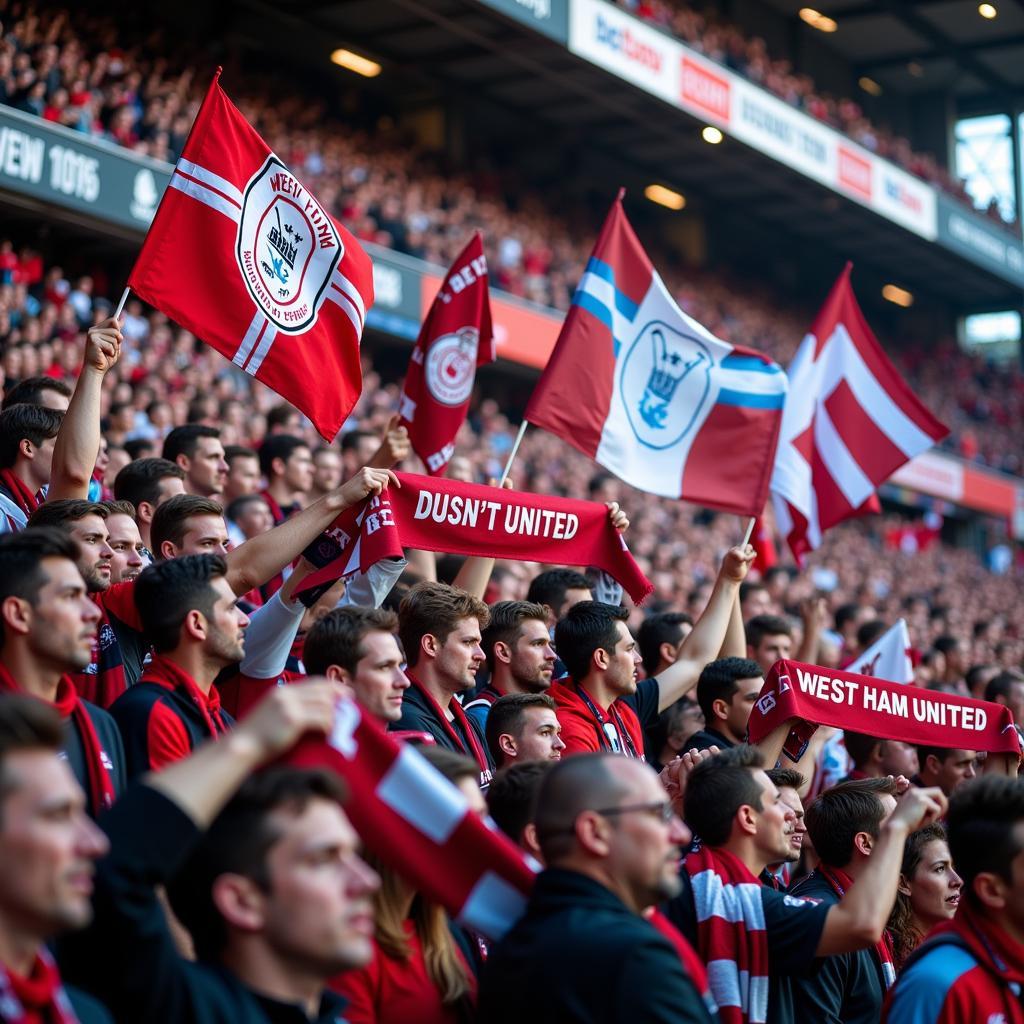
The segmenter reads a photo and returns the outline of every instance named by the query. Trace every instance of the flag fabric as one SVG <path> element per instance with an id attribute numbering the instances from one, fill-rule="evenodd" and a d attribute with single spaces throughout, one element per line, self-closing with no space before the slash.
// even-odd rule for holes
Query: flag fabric
<path id="1" fill-rule="evenodd" d="M 326 533 L 306 549 L 304 556 L 321 568 L 304 579 L 296 592 L 315 591 L 387 557 L 401 557 L 404 548 L 555 564 L 597 567 L 616 579 L 638 605 L 654 590 L 650 581 L 645 577 L 610 520 L 607 507 L 601 503 L 546 496 L 414 474 L 397 473 L 401 488 L 383 490 L 381 495 L 364 503 L 365 509 L 346 509 Z"/>
<path id="2" fill-rule="evenodd" d="M 629 484 L 641 490 L 743 515 L 759 515 L 765 504 L 786 393 L 786 377 L 779 367 L 759 352 L 734 346 L 718 338 L 678 308 L 639 242 L 623 211 L 620 192 L 605 222 L 547 366 L 530 399 L 524 418 L 565 440 Z"/>
<path id="3" fill-rule="evenodd" d="M 218 68 L 128 281 L 132 290 L 305 413 L 328 442 L 335 437 L 361 393 L 360 340 L 367 310 L 373 301 L 372 267 L 368 255 L 276 156 L 220 88 Z"/>
<path id="4" fill-rule="evenodd" d="M 450 268 L 424 322 L 412 353 L 401 396 L 399 409 L 413 449 L 423 462 L 430 475 L 442 475 L 454 452 L 454 441 L 466 417 L 477 368 L 495 360 L 486 258 L 480 233 L 476 232 Z"/>
<path id="5" fill-rule="evenodd" d="M 490 823 L 474 814 L 460 790 L 437 772 L 410 744 L 399 744 L 362 713 L 355 701 L 340 701 L 333 731 L 327 739 L 306 736 L 284 759 L 297 767 L 325 767 L 336 772 L 347 783 L 348 797 L 344 809 L 366 846 L 387 865 L 404 876 L 427 899 L 441 904 L 459 923 L 497 941 L 524 911 L 526 899 L 534 881 L 534 872 L 519 849 Z"/>
<path id="6" fill-rule="evenodd" d="M 844 671 L 882 679 L 897 683 L 912 683 L 914 678 L 910 639 L 905 620 L 901 618 L 872 645 L 852 662 L 844 667 Z"/>
<path id="7" fill-rule="evenodd" d="M 879 510 L 875 489 L 897 469 L 947 435 L 949 431 L 922 405 L 873 335 L 857 303 L 850 282 L 851 265 L 847 263 L 788 370 L 789 390 L 771 485 L 777 525 L 800 564 L 807 552 L 819 547 L 823 532 L 845 519 Z"/>
<path id="8" fill-rule="evenodd" d="M 756 517 L 750 540 L 755 552 L 755 559 L 751 567 L 763 576 L 778 563 L 778 557 L 771 525 L 766 521 L 765 515 Z"/>

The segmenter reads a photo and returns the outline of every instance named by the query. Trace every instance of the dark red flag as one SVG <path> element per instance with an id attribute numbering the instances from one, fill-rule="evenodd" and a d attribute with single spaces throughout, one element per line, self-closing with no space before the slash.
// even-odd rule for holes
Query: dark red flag
<path id="1" fill-rule="evenodd" d="M 481 236 L 477 231 L 453 263 L 427 315 L 411 356 L 400 403 L 402 422 L 407 426 L 412 446 L 432 476 L 442 474 L 454 452 L 454 441 L 467 413 L 477 367 L 495 361 L 486 263 Z"/>

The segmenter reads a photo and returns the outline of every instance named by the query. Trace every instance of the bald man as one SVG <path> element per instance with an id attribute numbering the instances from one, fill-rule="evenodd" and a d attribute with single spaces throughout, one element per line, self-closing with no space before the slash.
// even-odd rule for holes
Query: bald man
<path id="1" fill-rule="evenodd" d="M 677 861 L 691 834 L 675 815 L 655 772 L 647 764 L 605 753 L 579 755 L 556 764 L 543 779 L 537 797 L 535 825 L 545 870 L 539 875 L 525 915 L 491 953 L 481 980 L 479 1016 L 491 1024 L 563 1024 L 567 1021 L 634 1020 L 652 1024 L 708 1024 L 713 1021 L 695 985 L 685 973 L 677 949 L 642 916 L 648 908 L 678 891 Z"/>

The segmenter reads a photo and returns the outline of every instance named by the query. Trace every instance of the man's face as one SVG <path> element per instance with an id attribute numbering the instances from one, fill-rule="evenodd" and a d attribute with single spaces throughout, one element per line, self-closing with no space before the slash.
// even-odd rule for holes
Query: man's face
<path id="1" fill-rule="evenodd" d="M 314 466 L 313 485 L 316 490 L 326 493 L 339 487 L 342 481 L 343 466 L 340 453 L 332 449 L 326 449 L 317 453 L 313 459 Z"/>
<path id="2" fill-rule="evenodd" d="M 283 481 L 290 490 L 306 493 L 310 491 L 313 485 L 314 474 L 312 457 L 309 448 L 304 445 L 296 448 L 284 463 L 283 470 Z"/>
<path id="3" fill-rule="evenodd" d="M 434 666 L 444 686 L 454 693 L 462 692 L 473 688 L 476 682 L 476 675 L 485 659 L 481 644 L 481 631 L 477 618 L 470 617 L 458 621 L 444 642 L 438 648 Z"/>
<path id="4" fill-rule="evenodd" d="M 334 974 L 367 965 L 373 954 L 374 915 L 371 897 L 381 882 L 375 872 L 358 856 L 358 836 L 339 806 L 324 799 L 313 799 L 300 814 L 281 809 L 272 813 L 273 824 L 281 836 L 267 855 L 268 891 L 264 897 L 263 938 L 280 963 L 302 972 L 327 979 Z"/>
<path id="5" fill-rule="evenodd" d="M 174 558 L 184 555 L 201 554 L 226 555 L 229 549 L 229 541 L 225 522 L 221 516 L 211 515 L 196 515 L 186 519 L 181 548 L 174 552 Z"/>
<path id="6" fill-rule="evenodd" d="M 519 636 L 512 647 L 509 671 L 514 681 L 525 692 L 542 692 L 548 689 L 551 683 L 556 658 L 546 624 L 542 621 L 535 619 L 526 619 L 521 624 Z"/>
<path id="7" fill-rule="evenodd" d="M 795 862 L 799 860 L 802 848 L 803 838 L 807 831 L 804 821 L 805 813 L 804 806 L 797 790 L 788 786 L 780 786 L 779 791 L 782 802 L 791 809 L 795 817 L 789 838 L 790 854 L 786 859 L 790 862 Z"/>
<path id="8" fill-rule="evenodd" d="M 729 737 L 741 742 L 746 733 L 747 726 L 752 709 L 757 700 L 764 682 L 762 677 L 754 677 L 735 680 L 737 689 L 730 700 L 728 707 L 728 714 L 724 724 Z"/>
<path id="9" fill-rule="evenodd" d="M 1007 698 L 1007 705 L 1013 717 L 1015 723 L 1024 725 L 1024 681 L 1017 681 L 1012 683 Z"/>
<path id="10" fill-rule="evenodd" d="M 8 932 L 37 940 L 48 939 L 65 930 L 83 928 L 91 921 L 94 861 L 110 848 L 106 838 L 85 814 L 83 793 L 66 763 L 52 751 L 39 749 L 14 751 L 5 758 L 2 770 L 8 790 L 0 815 L 0 910 Z"/>
<path id="11" fill-rule="evenodd" d="M 241 660 L 244 656 L 244 632 L 249 623 L 249 618 L 236 604 L 237 598 L 225 578 L 220 577 L 211 581 L 210 585 L 216 594 L 208 624 L 208 632 L 203 651 L 209 659 L 226 665 Z"/>
<path id="12" fill-rule="evenodd" d="M 395 637 L 386 631 L 374 630 L 364 636 L 360 646 L 362 653 L 353 676 L 346 675 L 344 681 L 351 685 L 360 706 L 368 713 L 383 722 L 396 722 L 401 716 L 403 694 L 410 684 L 401 667 L 403 658 Z"/>
<path id="13" fill-rule="evenodd" d="M 758 588 L 750 591 L 743 600 L 741 610 L 742 618 L 745 623 L 758 615 L 769 614 L 773 613 L 773 602 L 768 588 Z"/>
<path id="14" fill-rule="evenodd" d="M 754 812 L 757 823 L 756 843 L 758 850 L 765 858 L 767 863 L 778 863 L 789 860 L 791 853 L 791 838 L 795 828 L 796 816 L 792 808 L 784 802 L 778 789 L 771 781 L 763 770 L 755 770 L 752 775 L 761 788 L 761 799 L 762 809 Z"/>
<path id="15" fill-rule="evenodd" d="M 99 515 L 88 515 L 68 525 L 69 531 L 78 543 L 80 554 L 78 565 L 90 593 L 102 592 L 108 589 L 112 580 L 112 563 L 113 551 L 108 541 L 109 532 L 106 522 Z"/>
<path id="16" fill-rule="evenodd" d="M 607 817 L 612 829 L 608 862 L 610 873 L 630 897 L 630 901 L 637 910 L 642 910 L 661 900 L 673 897 L 679 892 L 678 864 L 682 847 L 692 839 L 690 830 L 675 816 L 667 824 L 661 812 L 668 798 L 653 770 L 642 764 L 625 759 L 615 759 L 610 767 L 627 785 L 627 791 L 618 804 L 620 808 L 637 807 L 644 809 L 627 810 Z"/>
<path id="17" fill-rule="evenodd" d="M 530 707 L 523 710 L 523 724 L 520 734 L 516 739 L 516 762 L 540 760 L 560 760 L 565 745 L 560 737 L 561 729 L 555 711 L 544 707 Z"/>
<path id="18" fill-rule="evenodd" d="M 769 671 L 777 660 L 789 659 L 792 645 L 791 639 L 786 633 L 763 636 L 760 642 L 756 648 L 748 646 L 749 657 L 756 661 L 766 676 Z"/>
<path id="19" fill-rule="evenodd" d="M 106 522 L 108 534 L 108 544 L 112 550 L 110 583 L 118 583 L 136 578 L 148 563 L 144 553 L 144 548 L 137 524 L 131 517 L 120 513 L 116 513 L 109 516 Z"/>
<path id="20" fill-rule="evenodd" d="M 224 490 L 234 499 L 245 495 L 258 493 L 260 489 L 261 477 L 258 458 L 254 456 L 237 456 L 231 460 Z"/>
<path id="21" fill-rule="evenodd" d="M 956 790 L 976 776 L 977 752 L 972 750 L 954 749 L 945 760 L 938 762 L 932 754 L 926 759 L 935 775 L 934 785 L 938 785 L 946 796 L 950 797 Z"/>
<path id="22" fill-rule="evenodd" d="M 76 564 L 64 558 L 47 558 L 42 561 L 42 569 L 48 578 L 39 591 L 36 602 L 32 607 L 28 635 L 29 646 L 32 654 L 39 664 L 63 673 L 81 671 L 90 664 L 93 646 L 102 612 L 89 597 L 83 577 Z"/>
<path id="23" fill-rule="evenodd" d="M 618 620 L 615 624 L 618 637 L 613 653 L 608 658 L 608 667 L 605 673 L 605 681 L 616 694 L 627 695 L 634 693 L 637 685 L 638 671 L 641 659 L 637 645 L 624 622 Z"/>
<path id="24" fill-rule="evenodd" d="M 918 773 L 919 767 L 917 752 L 913 745 L 899 741 L 885 740 L 882 745 L 880 767 L 883 775 L 904 776 L 909 779 Z"/>
<path id="25" fill-rule="evenodd" d="M 224 456 L 224 450 L 219 438 L 201 437 L 197 439 L 196 449 L 186 468 L 188 491 L 199 496 L 212 497 L 222 493 L 227 480 L 228 466 Z"/>
<path id="26" fill-rule="evenodd" d="M 274 525 L 273 515 L 268 504 L 261 499 L 258 500 L 254 498 L 246 503 L 241 512 L 236 518 L 236 524 L 247 539 L 260 535 L 272 529 Z"/>

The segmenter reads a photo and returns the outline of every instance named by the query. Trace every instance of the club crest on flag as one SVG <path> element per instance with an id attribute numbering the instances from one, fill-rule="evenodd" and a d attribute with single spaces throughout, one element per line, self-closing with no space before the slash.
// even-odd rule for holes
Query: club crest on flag
<path id="1" fill-rule="evenodd" d="M 445 405 L 454 407 L 461 405 L 469 399 L 474 382 L 480 331 L 476 327 L 468 326 L 436 339 L 429 348 L 425 362 L 425 378 L 428 389 L 435 400 Z"/>
<path id="2" fill-rule="evenodd" d="M 304 333 L 315 321 L 330 280 L 344 253 L 344 246 L 332 220 L 313 197 L 272 153 L 244 189 L 236 250 L 238 265 L 250 294 L 267 318 L 283 333 Z"/>
<path id="3" fill-rule="evenodd" d="M 644 446 L 659 450 L 674 447 L 698 422 L 710 390 L 710 369 L 714 362 L 707 346 L 694 336 L 683 333 L 662 321 L 652 321 L 641 330 L 628 350 L 622 364 L 620 387 L 629 422 L 637 438 Z"/>

